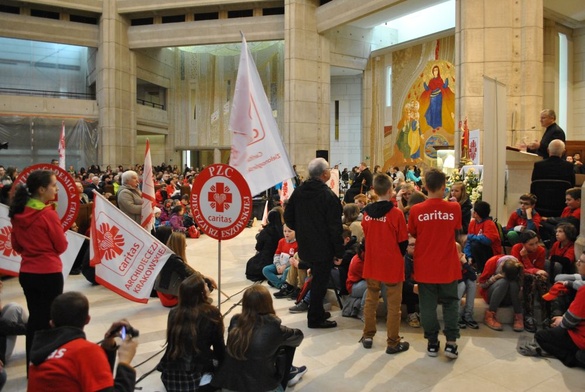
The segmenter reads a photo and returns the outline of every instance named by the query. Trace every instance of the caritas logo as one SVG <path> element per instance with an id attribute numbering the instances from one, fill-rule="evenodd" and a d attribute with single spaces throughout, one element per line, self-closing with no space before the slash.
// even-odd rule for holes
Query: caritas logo
<path id="1" fill-rule="evenodd" d="M 12 248 L 11 239 L 11 232 L 12 226 L 5 226 L 0 228 L 0 253 L 4 256 L 8 257 L 17 255 L 16 251 Z"/>
<path id="2" fill-rule="evenodd" d="M 140 252 L 145 246 L 144 242 L 131 232 L 133 228 L 123 221 L 116 219 L 116 217 L 103 212 L 98 212 L 96 218 L 95 229 L 96 245 L 95 250 L 99 256 L 100 264 L 117 274 L 121 276 L 126 276 L 136 264 L 140 262 Z"/>
<path id="3" fill-rule="evenodd" d="M 100 255 L 100 259 L 112 260 L 117 256 L 122 254 L 125 243 L 124 238 L 120 232 L 119 228 L 115 226 L 111 227 L 108 223 L 101 223 L 97 231 L 98 248 Z"/>

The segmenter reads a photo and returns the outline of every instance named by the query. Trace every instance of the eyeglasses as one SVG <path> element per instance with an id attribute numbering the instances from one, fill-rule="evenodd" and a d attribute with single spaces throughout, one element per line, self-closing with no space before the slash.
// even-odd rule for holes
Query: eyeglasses
<path id="1" fill-rule="evenodd" d="M 415 243 L 410 243 L 409 242 L 408 247 L 415 247 Z"/>

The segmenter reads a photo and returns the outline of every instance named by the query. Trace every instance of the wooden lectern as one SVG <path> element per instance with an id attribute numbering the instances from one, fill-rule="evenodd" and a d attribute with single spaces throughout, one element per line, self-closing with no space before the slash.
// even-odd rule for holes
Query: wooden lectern
<path id="1" fill-rule="evenodd" d="M 543 159 L 538 155 L 521 151 L 513 147 L 506 147 L 506 179 L 507 189 L 505 201 L 505 208 L 507 218 L 518 206 L 519 198 L 522 194 L 530 192 L 531 179 L 534 163 Z M 505 225 L 505 221 L 500 223 Z"/>

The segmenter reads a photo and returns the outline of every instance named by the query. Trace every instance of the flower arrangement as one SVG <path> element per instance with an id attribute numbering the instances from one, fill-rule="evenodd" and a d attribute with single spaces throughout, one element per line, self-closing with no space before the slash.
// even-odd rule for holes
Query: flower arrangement
<path id="1" fill-rule="evenodd" d="M 472 168 L 470 168 L 464 177 L 461 172 L 456 170 L 448 177 L 447 182 L 449 190 L 453 184 L 457 182 L 463 182 L 470 200 L 472 204 L 477 201 L 482 200 L 483 184 L 475 170 Z"/>
<path id="2" fill-rule="evenodd" d="M 466 190 L 472 204 L 478 201 L 482 200 L 483 184 L 479 177 L 471 167 L 467 172 L 463 182 L 465 184 Z"/>

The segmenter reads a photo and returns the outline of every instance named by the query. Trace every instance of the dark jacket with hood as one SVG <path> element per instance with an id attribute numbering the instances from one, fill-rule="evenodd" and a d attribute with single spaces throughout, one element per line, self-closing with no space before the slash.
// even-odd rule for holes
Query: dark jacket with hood
<path id="1" fill-rule="evenodd" d="M 339 199 L 323 181 L 311 178 L 295 189 L 290 198 L 284 213 L 284 218 L 288 227 L 295 231 L 298 244 L 300 260 L 310 264 L 317 262 L 332 261 L 334 257 L 342 258 L 344 253 L 342 234 L 342 207 Z"/>
<path id="2" fill-rule="evenodd" d="M 64 345 L 74 340 L 79 339 L 85 340 L 86 336 L 83 330 L 75 327 L 65 326 L 36 332 L 31 350 L 30 359 L 31 367 L 40 365 L 45 362 L 52 353 Z M 102 389 L 101 391 L 105 391 L 134 392 L 136 376 L 135 370 L 131 366 L 124 364 L 118 364 L 114 381 L 114 387 Z M 108 359 L 110 369 L 113 369 L 115 362 L 116 350 L 108 350 L 104 348 L 103 349 Z M 85 374 L 78 374 L 79 379 L 88 376 Z M 30 372 L 29 377 L 34 373 Z"/>

